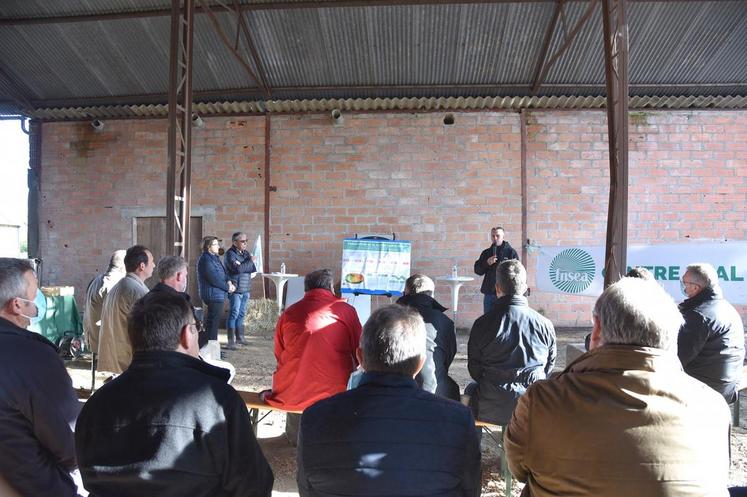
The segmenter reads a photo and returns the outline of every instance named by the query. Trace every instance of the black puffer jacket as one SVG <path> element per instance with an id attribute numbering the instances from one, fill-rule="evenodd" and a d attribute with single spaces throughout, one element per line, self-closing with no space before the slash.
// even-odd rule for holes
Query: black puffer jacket
<path id="1" fill-rule="evenodd" d="M 249 252 L 245 250 L 240 251 L 234 245 L 226 251 L 224 258 L 224 264 L 229 278 L 236 286 L 236 293 L 246 293 L 250 291 L 251 283 L 251 274 L 257 271 L 255 265 Z"/>
<path id="2" fill-rule="evenodd" d="M 443 313 L 448 310 L 428 295 L 422 293 L 402 296 L 396 303 L 412 307 L 422 316 L 426 324 L 427 340 L 426 361 L 416 380 L 425 390 L 438 395 L 458 401 L 460 397 L 459 387 L 455 381 L 448 376 L 448 371 L 457 351 L 456 335 L 453 321 Z"/>
<path id="3" fill-rule="evenodd" d="M 514 259 L 519 261 L 519 256 L 515 250 L 506 240 L 501 245 L 497 247 L 493 244 L 482 252 L 479 258 L 474 264 L 474 271 L 477 275 L 484 276 L 481 286 L 481 293 L 486 295 L 495 294 L 495 287 L 496 279 L 495 270 L 498 264 L 506 260 Z M 494 253 L 494 251 L 497 258 L 497 262 L 491 266 L 486 262 Z"/>
<path id="4" fill-rule="evenodd" d="M 685 321 L 680 329 L 678 339 L 678 355 L 686 373 L 704 383 L 723 395 L 727 402 L 733 402 L 740 381 L 745 354 L 743 321 L 734 307 L 723 298 L 720 292 L 712 289 L 705 289 L 697 295 L 680 303 L 680 309 Z"/>

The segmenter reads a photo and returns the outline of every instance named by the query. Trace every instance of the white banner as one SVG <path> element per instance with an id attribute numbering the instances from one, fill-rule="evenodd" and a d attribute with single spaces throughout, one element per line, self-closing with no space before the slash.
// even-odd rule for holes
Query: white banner
<path id="1" fill-rule="evenodd" d="M 252 252 L 253 260 L 256 270 L 257 271 L 251 274 L 251 278 L 255 277 L 257 273 L 261 273 L 264 272 L 263 261 L 263 253 L 262 248 L 261 237 L 262 236 L 258 235 L 255 242 Z"/>
<path id="2" fill-rule="evenodd" d="M 724 242 L 722 243 L 704 243 L 674 244 L 628 247 L 627 258 L 628 268 L 635 266 L 645 267 L 653 273 L 655 278 L 678 303 L 685 298 L 681 291 L 679 281 L 684 273 L 688 264 L 703 262 L 711 263 L 717 270 L 724 297 L 733 304 L 747 304 L 747 242 Z M 547 292 L 597 296 L 603 291 L 604 246 L 583 247 L 544 247 L 539 250 L 536 280 L 538 290 Z"/>
<path id="3" fill-rule="evenodd" d="M 341 293 L 346 293 L 376 295 L 401 295 L 404 288 L 404 283 L 410 275 L 411 245 L 410 241 L 400 241 L 361 239 L 350 239 L 343 239 Z"/>

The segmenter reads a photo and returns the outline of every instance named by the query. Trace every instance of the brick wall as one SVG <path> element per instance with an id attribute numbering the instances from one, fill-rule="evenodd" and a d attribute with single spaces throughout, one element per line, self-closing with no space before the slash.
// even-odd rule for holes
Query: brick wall
<path id="1" fill-rule="evenodd" d="M 441 113 L 345 114 L 344 126 L 332 126 L 327 115 L 283 115 L 271 117 L 271 184 L 278 189 L 271 194 L 271 270 L 285 260 L 289 271 L 301 274 L 324 265 L 339 271 L 342 238 L 357 233 L 394 233 L 413 242 L 412 270 L 434 276 L 447 275 L 456 263 L 462 275 L 471 274 L 473 261 L 489 243 L 488 230 L 494 223 L 505 226 L 508 240 L 521 251 L 521 213 L 520 120 L 518 114 L 503 112 L 455 112 L 456 124 L 444 127 Z M 48 123 L 43 131 L 41 228 L 45 284 L 73 284 L 79 296 L 113 250 L 133 244 L 132 217 L 165 213 L 166 120 L 108 121 L 104 133 L 93 133 L 88 123 Z M 692 112 L 631 113 L 629 240 L 630 244 L 747 238 L 747 112 Z M 528 238 L 537 246 L 604 244 L 609 176 L 604 112 L 537 111 L 527 113 L 527 146 Z M 238 226 L 253 238 L 264 229 L 264 117 L 206 118 L 206 127 L 193 130 L 193 215 L 203 216 L 203 232 L 227 239 Z M 588 325 L 593 298 L 534 292 L 532 302 L 559 325 Z M 459 326 L 469 326 L 482 310 L 479 278 L 461 289 Z M 448 306 L 449 291 L 438 285 L 436 296 Z M 535 255 L 527 261 L 532 286 Z"/>

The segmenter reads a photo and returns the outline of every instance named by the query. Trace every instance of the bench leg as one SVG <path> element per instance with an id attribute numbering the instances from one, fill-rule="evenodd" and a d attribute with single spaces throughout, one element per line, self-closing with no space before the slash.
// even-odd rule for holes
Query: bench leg
<path id="1" fill-rule="evenodd" d="M 739 427 L 740 423 L 740 396 L 739 391 L 737 391 L 735 400 L 731 407 L 732 409 L 732 425 L 735 427 Z"/>
<path id="2" fill-rule="evenodd" d="M 512 489 L 512 475 L 508 467 L 503 441 L 503 435 L 505 432 L 506 427 L 501 425 L 501 432 L 499 437 L 495 436 L 490 428 L 483 426 L 483 430 L 490 438 L 494 440 L 497 446 L 499 455 L 501 462 L 501 473 L 505 483 L 506 492 L 506 496 L 509 497 Z"/>
<path id="3" fill-rule="evenodd" d="M 258 427 L 259 420 L 258 419 L 258 409 L 254 408 L 250 408 L 249 411 L 252 426 L 252 430 L 256 438 L 257 435 Z"/>

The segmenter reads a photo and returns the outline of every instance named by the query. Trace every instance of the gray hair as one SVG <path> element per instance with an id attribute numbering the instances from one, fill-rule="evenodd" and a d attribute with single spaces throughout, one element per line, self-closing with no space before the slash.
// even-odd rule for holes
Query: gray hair
<path id="1" fill-rule="evenodd" d="M 716 269 L 710 263 L 694 263 L 687 266 L 686 272 L 689 272 L 694 282 L 704 289 L 710 289 L 716 291 L 720 291 L 720 286 Z"/>
<path id="2" fill-rule="evenodd" d="M 328 269 L 319 269 L 306 275 L 304 281 L 304 287 L 305 291 L 321 288 L 321 289 L 332 290 L 334 282 L 332 270 Z"/>
<path id="3" fill-rule="evenodd" d="M 362 350 L 364 367 L 366 371 L 403 374 L 412 377 L 417 373 L 418 368 L 426 353 L 426 333 L 425 324 L 419 313 L 410 307 L 398 305 L 387 305 L 373 312 L 364 326 L 360 345 Z"/>
<path id="4" fill-rule="evenodd" d="M 413 274 L 405 282 L 404 294 L 408 295 L 413 294 L 423 293 L 430 296 L 433 296 L 435 288 L 433 280 L 426 275 L 418 274 Z"/>
<path id="5" fill-rule="evenodd" d="M 181 256 L 165 256 L 158 262 L 157 269 L 158 277 L 160 281 L 164 281 L 175 276 L 178 272 L 187 267 L 187 262 Z"/>
<path id="6" fill-rule="evenodd" d="M 661 286 L 653 281 L 630 277 L 625 277 L 607 288 L 597 300 L 594 309 L 594 315 L 600 322 L 603 344 L 614 344 L 635 345 L 669 350 L 676 349 L 678 332 L 683 320 L 676 304 Z"/>
<path id="7" fill-rule="evenodd" d="M 500 263 L 496 269 L 496 285 L 499 286 L 503 294 L 508 295 L 524 295 L 527 289 L 527 273 L 520 261 L 511 258 Z"/>
<path id="8" fill-rule="evenodd" d="M 125 271 L 125 266 L 124 259 L 126 254 L 126 250 L 121 249 L 115 251 L 111 256 L 108 269 L 110 270 L 115 269 L 122 271 Z"/>
<path id="9" fill-rule="evenodd" d="M 239 239 L 241 235 L 246 235 L 246 233 L 238 231 L 240 232 L 237 232 L 233 233 L 232 238 L 232 242 L 234 242 L 238 240 Z"/>
<path id="10" fill-rule="evenodd" d="M 24 259 L 8 258 L 0 258 L 0 308 L 5 306 L 11 300 L 18 297 L 22 298 L 26 297 L 27 286 L 23 276 L 29 271 L 35 272 L 30 261 Z"/>

